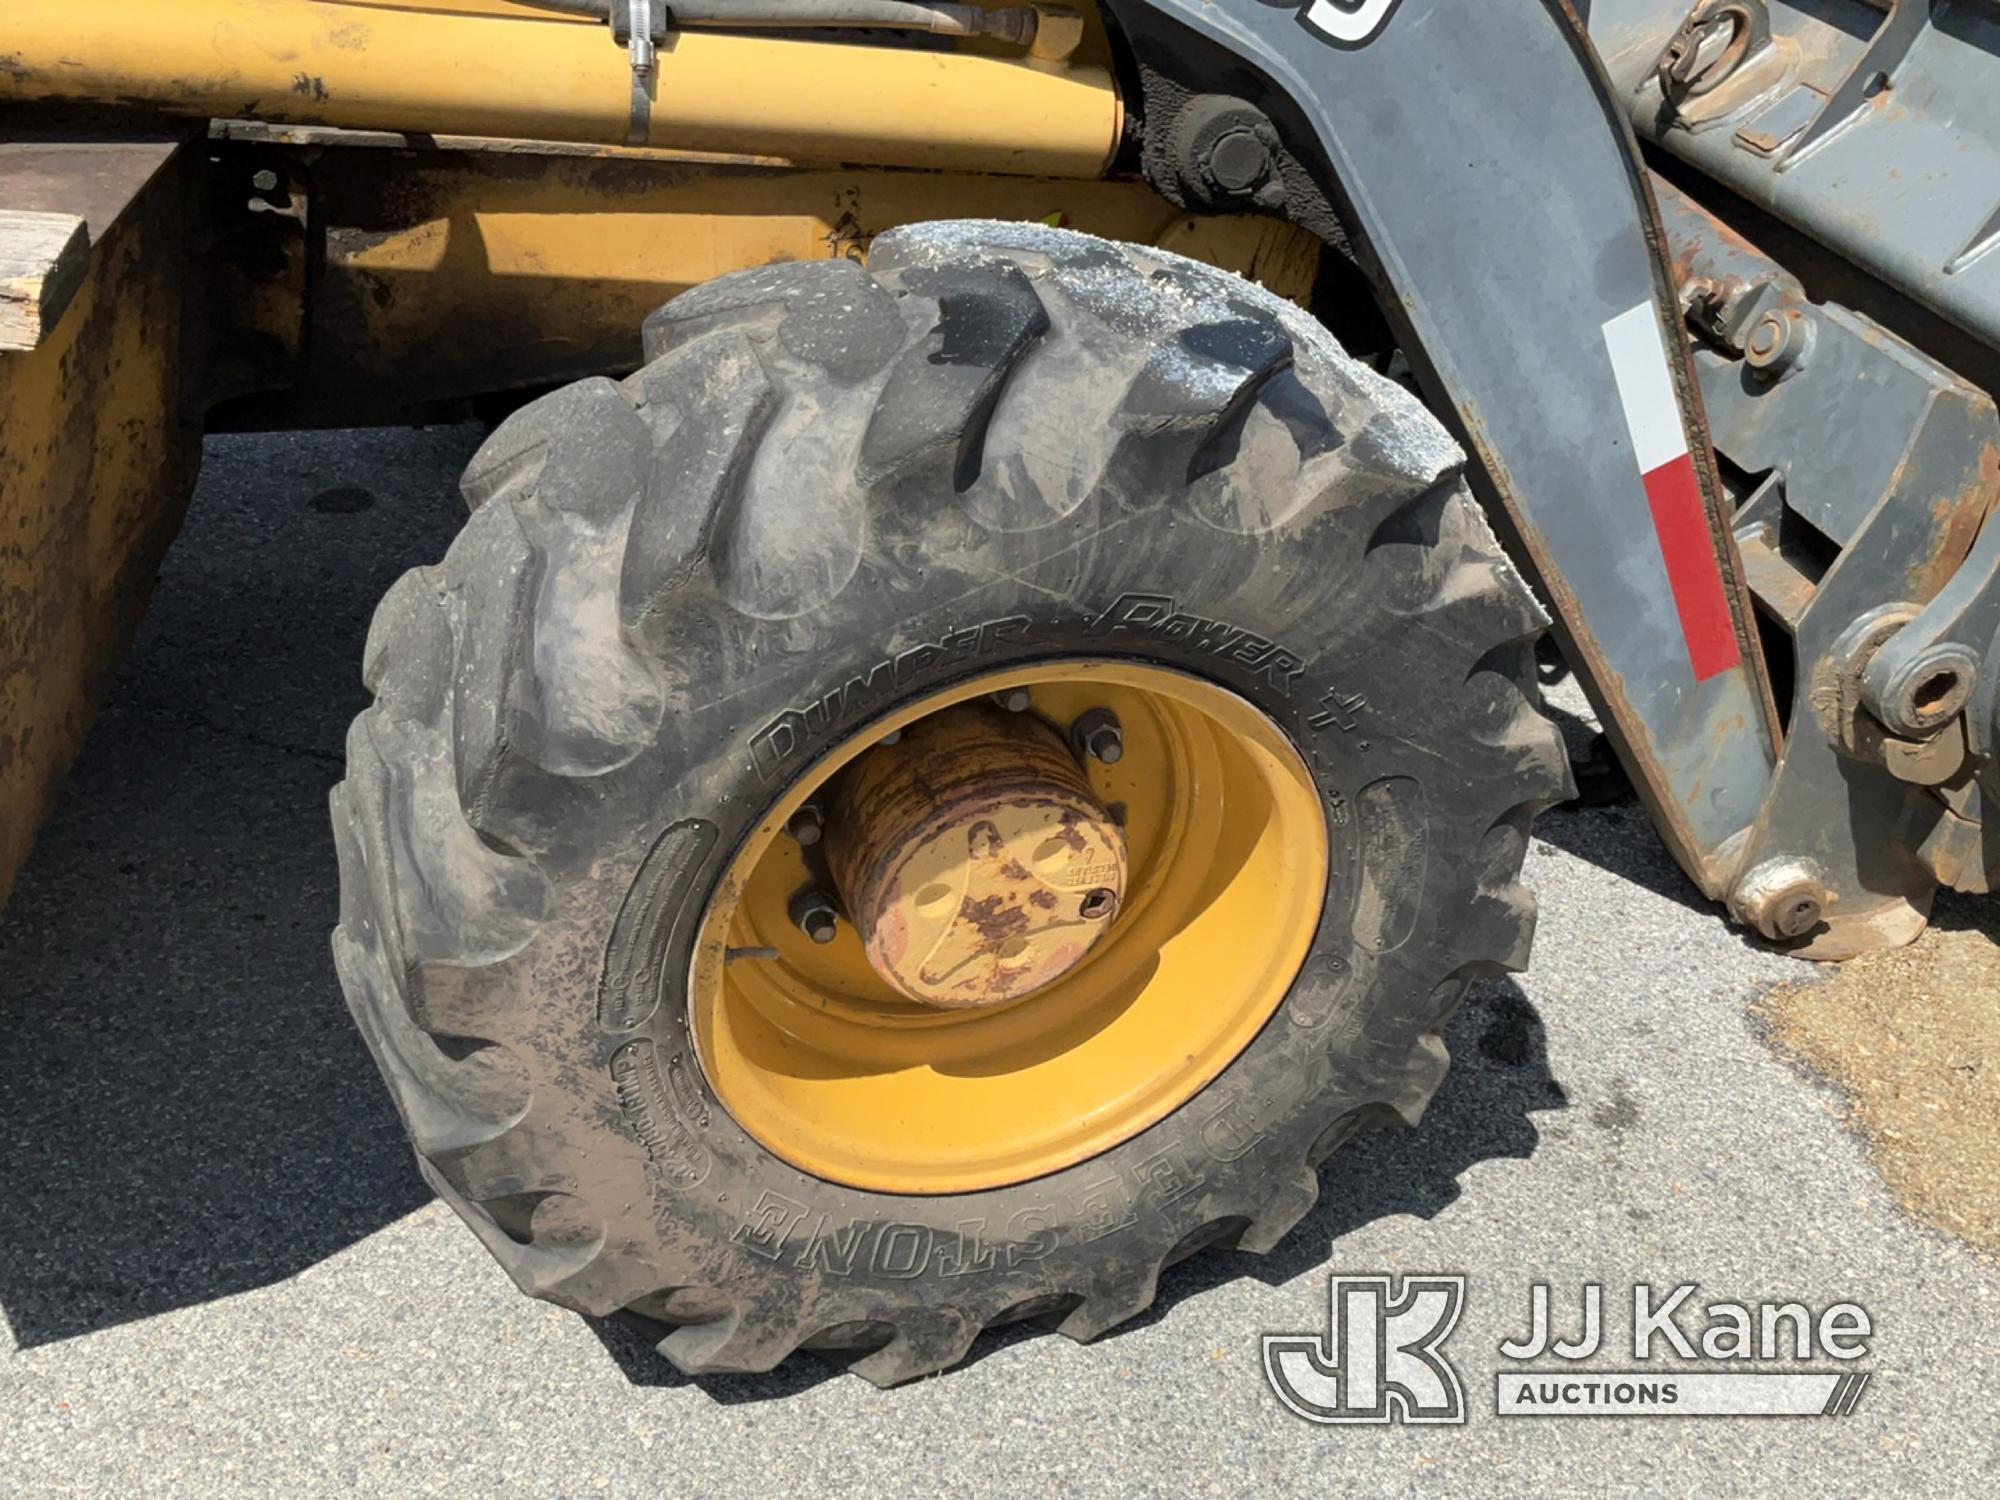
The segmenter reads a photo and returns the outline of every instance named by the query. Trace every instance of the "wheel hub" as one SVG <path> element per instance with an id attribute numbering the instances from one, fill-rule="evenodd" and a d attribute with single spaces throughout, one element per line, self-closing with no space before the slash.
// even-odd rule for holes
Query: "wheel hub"
<path id="1" fill-rule="evenodd" d="M 730 860 L 703 913 L 688 976 L 688 1031 L 700 1069 L 729 1115 L 762 1145 L 807 1174 L 866 1190 L 916 1194 L 972 1193 L 1041 1177 L 1114 1147 L 1185 1105 L 1242 1052 L 1276 1012 L 1310 950 L 1327 892 L 1330 828 L 1317 786 L 1297 750 L 1261 712 L 1225 689 L 1169 669 L 1134 661 L 1066 660 L 982 674 L 905 705 L 835 747 L 781 794 Z"/>
<path id="2" fill-rule="evenodd" d="M 922 1004 L 955 1010 L 1004 1004 L 1042 989 L 1070 970 L 1104 938 L 1123 900 L 1128 874 L 1127 840 L 1057 733 L 1038 717 L 971 702 L 922 719 L 895 741 L 869 751 L 854 767 L 828 819 L 828 863 L 872 968 L 899 993 Z"/>

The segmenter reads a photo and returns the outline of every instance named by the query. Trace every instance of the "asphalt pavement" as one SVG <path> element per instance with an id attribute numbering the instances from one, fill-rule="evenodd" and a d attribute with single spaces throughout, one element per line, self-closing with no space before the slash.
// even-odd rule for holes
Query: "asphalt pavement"
<path id="1" fill-rule="evenodd" d="M 339 995 L 325 940 L 335 914 L 335 869 L 324 809 L 348 718 L 364 704 L 357 663 L 370 609 L 403 567 L 439 555 L 462 515 L 453 484 L 476 429 L 219 438 L 141 638 L 0 925 L 0 1477 L 0 1494 L 354 1495 L 1119 1494 L 1962 1494 L 1991 1488 L 2000 1464 L 2000 1269 L 1907 1219 L 1878 1180 L 1835 1092 L 1773 1053 L 1751 1008 L 1761 989 L 1811 972 L 1743 943 L 1693 894 L 1633 806 L 1547 815 L 1528 859 L 1544 915 L 1532 973 L 1479 988 L 1449 1031 L 1454 1070 L 1421 1130 L 1365 1138 L 1328 1164 L 1320 1206 L 1272 1257 L 1203 1256 L 1167 1274 L 1155 1312 L 1092 1347 L 1017 1329 L 984 1340 L 966 1368 L 887 1394 L 806 1355 L 772 1375 L 693 1383 L 627 1332 L 523 1299 L 419 1178 Z M 1498 1343 L 1522 1330 L 1535 1280 L 1568 1312 L 1581 1282 L 1600 1282 L 1620 1341 L 1633 1284 L 1701 1283 L 1695 1300 L 1859 1302 L 1872 1317 L 1866 1396 L 1851 1416 L 1784 1419 L 1495 1416 Z M 1471 1400 L 1463 1426 L 1314 1426 L 1282 1410 L 1261 1373 L 1261 1334 L 1326 1330 L 1329 1271 L 1464 1274 L 1468 1307 L 1448 1346 Z"/>

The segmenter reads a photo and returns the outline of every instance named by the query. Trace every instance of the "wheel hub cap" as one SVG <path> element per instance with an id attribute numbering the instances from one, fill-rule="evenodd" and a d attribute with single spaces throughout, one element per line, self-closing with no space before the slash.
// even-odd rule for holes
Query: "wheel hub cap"
<path id="1" fill-rule="evenodd" d="M 859 930 L 870 965 L 899 993 L 922 1004 L 955 1009 L 1003 1004 L 1037 991 L 1064 975 L 1103 939 L 1124 897 L 1128 866 L 1125 835 L 1094 794 L 1077 761 L 1055 731 L 1036 716 L 966 703 L 920 721 L 896 741 L 869 751 L 856 765 L 828 822 L 828 859 L 846 911 Z"/>

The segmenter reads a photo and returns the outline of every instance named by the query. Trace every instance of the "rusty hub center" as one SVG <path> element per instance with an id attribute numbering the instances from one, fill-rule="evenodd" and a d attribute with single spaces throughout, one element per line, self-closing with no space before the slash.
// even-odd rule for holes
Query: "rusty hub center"
<path id="1" fill-rule="evenodd" d="M 873 968 L 900 993 L 925 1005 L 956 1009 L 1002 1004 L 1048 986 L 1079 962 L 1109 930 L 1126 893 L 1127 842 L 1058 733 L 1040 718 L 979 703 L 958 705 L 918 721 L 894 743 L 875 747 L 854 765 L 827 822 L 827 854 L 834 878 Z"/>

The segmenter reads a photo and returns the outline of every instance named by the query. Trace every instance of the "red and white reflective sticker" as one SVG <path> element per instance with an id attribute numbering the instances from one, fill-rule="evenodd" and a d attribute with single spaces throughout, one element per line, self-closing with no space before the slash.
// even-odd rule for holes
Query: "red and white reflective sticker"
<path id="1" fill-rule="evenodd" d="M 1702 682 L 1739 665 L 1740 651 L 1716 545 L 1690 451 L 1657 314 L 1650 300 L 1603 324 L 1603 332 L 1696 682 Z"/>

